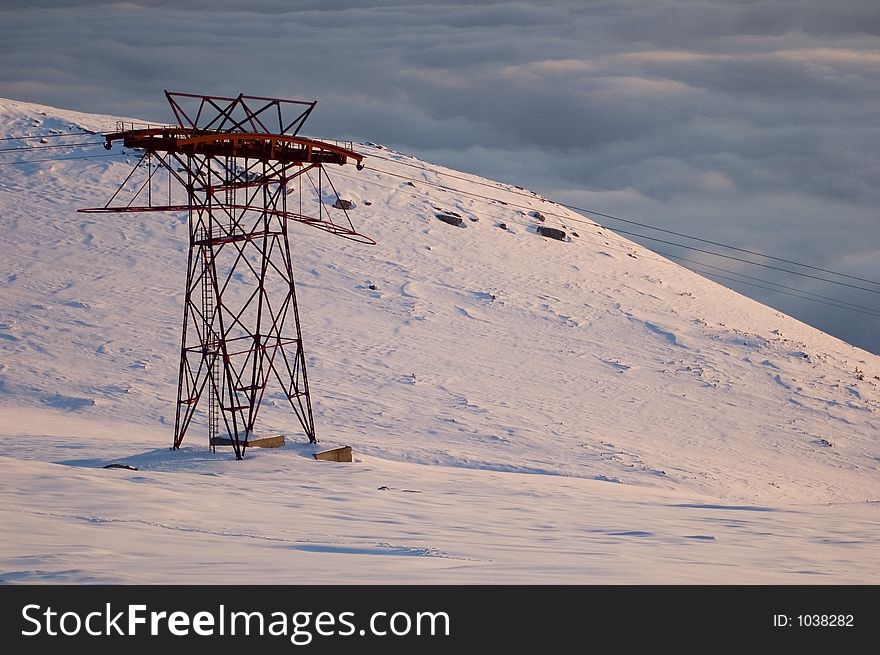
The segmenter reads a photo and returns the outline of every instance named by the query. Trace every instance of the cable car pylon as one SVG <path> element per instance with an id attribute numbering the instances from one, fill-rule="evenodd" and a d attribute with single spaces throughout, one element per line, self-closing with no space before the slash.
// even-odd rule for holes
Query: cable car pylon
<path id="1" fill-rule="evenodd" d="M 364 158 L 350 145 L 304 138 L 297 135 L 317 103 L 250 96 L 224 97 L 165 92 L 177 124 L 157 126 L 118 122 L 116 131 L 104 135 L 107 150 L 120 140 L 125 148 L 143 152 L 139 161 L 104 207 L 78 210 L 82 212 L 188 212 L 189 242 L 173 448 L 180 448 L 199 408 L 206 420 L 210 447 L 231 445 L 237 459 L 242 459 L 255 430 L 260 404 L 270 384 L 281 388 L 310 443 L 317 441 L 308 380 L 288 227 L 293 220 L 350 240 L 373 245 L 374 240 L 356 231 L 346 209 L 326 171 L 327 166 L 353 163 L 361 171 Z"/>

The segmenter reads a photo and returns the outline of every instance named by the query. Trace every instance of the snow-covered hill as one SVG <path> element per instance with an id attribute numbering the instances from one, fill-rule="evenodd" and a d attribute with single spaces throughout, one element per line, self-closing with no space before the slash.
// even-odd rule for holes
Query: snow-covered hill
<path id="1" fill-rule="evenodd" d="M 428 164 L 373 144 L 360 144 L 368 168 L 331 171 L 341 196 L 353 200 L 352 220 L 379 245 L 358 245 L 300 225 L 291 229 L 318 438 L 326 444 L 351 444 L 358 460 L 354 465 L 318 462 L 277 395 L 268 394 L 261 431 L 288 434 L 289 446 L 275 451 L 250 449 L 244 462 L 206 449 L 207 438 L 194 428 L 181 451 L 170 452 L 186 251 L 185 215 L 77 215 L 76 208 L 103 205 L 136 161 L 93 146 L 6 152 L 0 164 L 0 434 L 6 447 L 2 456 L 0 578 L 7 581 L 218 582 L 244 570 L 252 582 L 876 582 L 880 568 L 877 521 L 880 516 L 880 359 L 718 285 L 528 191 Z M 49 145 L 6 137 L 112 129 L 116 120 L 0 99 L 0 136 L 7 148 Z M 537 225 L 563 227 L 571 237 L 564 243 L 537 235 Z M 439 221 L 437 211 L 455 212 L 465 219 L 461 228 Z M 118 460 L 136 464 L 138 472 L 100 468 Z"/>

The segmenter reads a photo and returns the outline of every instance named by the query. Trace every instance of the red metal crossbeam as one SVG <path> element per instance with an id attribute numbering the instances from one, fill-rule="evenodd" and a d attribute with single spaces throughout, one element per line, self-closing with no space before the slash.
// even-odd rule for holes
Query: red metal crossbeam
<path id="1" fill-rule="evenodd" d="M 350 160 L 354 160 L 359 170 L 363 168 L 364 156 L 351 149 L 322 141 L 289 135 L 237 132 L 218 132 L 206 133 L 193 128 L 173 127 L 163 127 L 120 131 L 104 135 L 106 149 L 111 149 L 114 141 L 122 141 L 124 147 L 144 150 L 151 153 L 175 153 L 186 155 L 222 156 L 284 163 L 345 164 Z"/>

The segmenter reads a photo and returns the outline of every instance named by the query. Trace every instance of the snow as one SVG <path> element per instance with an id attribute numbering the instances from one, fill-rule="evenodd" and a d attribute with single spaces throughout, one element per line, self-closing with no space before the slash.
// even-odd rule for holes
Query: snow
<path id="1" fill-rule="evenodd" d="M 279 393 L 267 393 L 260 432 L 287 435 L 288 446 L 277 450 L 250 449 L 240 463 L 225 448 L 210 454 L 202 425 L 195 423 L 181 451 L 171 451 L 186 250 L 185 215 L 76 214 L 76 208 L 103 205 L 137 160 L 114 156 L 0 167 L 0 437 L 6 445 L 0 464 L 0 579 L 9 582 L 65 582 L 470 583 L 859 583 L 880 581 L 880 451 L 880 359 L 733 292 L 528 191 L 432 165 L 374 144 L 359 144 L 368 167 L 329 170 L 341 197 L 353 201 L 352 221 L 378 245 L 355 244 L 300 225 L 290 230 L 319 445 L 308 445 Z M 0 99 L 0 136 L 112 129 L 118 120 Z M 316 462 L 312 452 L 343 443 L 354 447 L 354 464 Z M 98 146 L 28 152 L 33 159 L 108 154 Z M 537 225 L 566 229 L 565 243 L 537 235 Z M 437 220 L 437 212 L 463 216 L 461 228 Z M 103 469 L 109 463 L 130 463 L 140 470 Z"/>

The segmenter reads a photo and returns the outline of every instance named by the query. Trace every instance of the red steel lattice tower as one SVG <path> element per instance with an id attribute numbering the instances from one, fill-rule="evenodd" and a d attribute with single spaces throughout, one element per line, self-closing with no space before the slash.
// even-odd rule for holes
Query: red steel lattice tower
<path id="1" fill-rule="evenodd" d="M 362 170 L 363 156 L 353 151 L 350 145 L 303 138 L 297 135 L 316 103 L 238 95 L 234 98 L 165 92 L 178 124 L 158 127 L 119 123 L 115 132 L 104 135 L 108 150 L 117 142 L 143 153 L 140 161 L 104 207 L 79 210 L 86 212 L 188 211 L 189 243 L 173 449 L 180 448 L 198 408 L 204 413 L 212 450 L 218 445 L 231 445 L 238 460 L 242 458 L 254 431 L 260 406 L 269 384 L 279 384 L 310 443 L 316 440 L 288 230 L 290 221 L 301 222 L 361 243 L 375 243 L 355 230 L 325 167 L 353 162 Z M 139 172 L 145 179 L 134 186 L 127 204 L 119 200 Z M 332 209 L 325 203 L 335 197 Z"/>

